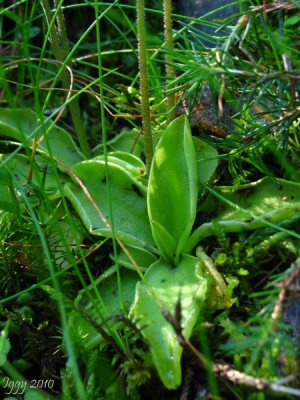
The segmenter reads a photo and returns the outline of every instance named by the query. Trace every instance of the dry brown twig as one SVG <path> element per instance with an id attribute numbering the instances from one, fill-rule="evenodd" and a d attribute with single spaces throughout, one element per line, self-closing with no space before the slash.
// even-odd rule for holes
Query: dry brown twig
<path id="1" fill-rule="evenodd" d="M 262 12 L 268 13 L 279 10 L 293 10 L 297 9 L 297 6 L 289 2 L 275 2 L 273 3 L 265 4 L 254 7 L 251 8 L 251 11 L 254 12 L 259 12 L 264 11 Z"/>
<path id="2" fill-rule="evenodd" d="M 279 381 L 275 382 L 271 382 L 265 379 L 257 378 L 237 370 L 229 364 L 221 362 L 216 363 L 209 360 L 199 351 L 194 346 L 190 341 L 183 336 L 181 327 L 178 321 L 168 310 L 164 309 L 162 312 L 165 318 L 172 326 L 176 334 L 178 341 L 182 347 L 191 352 L 196 359 L 200 366 L 206 369 L 211 369 L 216 376 L 227 380 L 236 385 L 243 385 L 255 390 L 261 391 L 266 390 L 270 390 L 274 392 L 278 392 L 295 396 L 300 398 L 300 389 L 286 386 L 284 384 L 294 379 L 294 376 L 290 376 Z"/>

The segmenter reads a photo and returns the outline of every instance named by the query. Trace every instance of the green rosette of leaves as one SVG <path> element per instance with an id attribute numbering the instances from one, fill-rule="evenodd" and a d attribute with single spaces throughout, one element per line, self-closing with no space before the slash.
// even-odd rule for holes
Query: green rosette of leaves
<path id="1" fill-rule="evenodd" d="M 198 174 L 196 156 L 192 135 L 187 117 L 183 116 L 173 121 L 163 134 L 157 146 L 150 171 L 147 200 L 149 219 L 154 240 L 159 251 L 161 258 L 150 266 L 145 275 L 143 281 L 137 284 L 135 300 L 131 311 L 136 322 L 150 346 L 151 355 L 159 376 L 166 387 L 170 389 L 176 389 L 181 383 L 181 362 L 182 348 L 178 341 L 173 326 L 163 316 L 164 309 L 173 314 L 176 307 L 180 304 L 181 313 L 177 322 L 181 325 L 182 333 L 186 338 L 190 338 L 206 294 L 207 284 L 206 280 L 202 275 L 202 261 L 188 254 L 183 254 L 182 250 L 191 233 L 196 214 L 198 190 Z"/>

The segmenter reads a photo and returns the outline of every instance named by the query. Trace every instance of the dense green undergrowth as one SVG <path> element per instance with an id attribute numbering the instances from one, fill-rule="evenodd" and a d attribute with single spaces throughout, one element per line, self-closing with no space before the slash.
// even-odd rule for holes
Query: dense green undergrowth
<path id="1" fill-rule="evenodd" d="M 300 188 L 299 99 L 299 5 L 295 2 L 237 1 L 235 14 L 228 20 L 214 19 L 209 15 L 194 19 L 173 14 L 173 36 L 168 35 L 168 2 L 154 2 L 145 10 L 148 22 L 143 37 L 143 11 L 135 24 L 136 5 L 132 2 L 55 2 L 22 0 L 5 6 L 0 11 L 1 48 L 0 171 L 0 325 L 0 370 L 1 398 L 10 399 L 201 399 L 258 399 L 299 397 L 299 253 Z M 214 36 L 201 30 L 207 26 L 216 30 Z"/>

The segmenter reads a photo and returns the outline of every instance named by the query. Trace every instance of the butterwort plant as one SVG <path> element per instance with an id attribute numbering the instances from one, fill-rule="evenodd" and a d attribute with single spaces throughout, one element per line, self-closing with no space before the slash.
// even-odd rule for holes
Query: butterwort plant
<path id="1" fill-rule="evenodd" d="M 159 251 L 160 259 L 152 264 L 146 272 L 143 280 L 137 284 L 135 300 L 131 311 L 139 327 L 150 344 L 150 349 L 155 366 L 162 381 L 167 388 L 172 389 L 177 388 L 181 382 L 181 366 L 180 361 L 182 350 L 172 326 L 163 316 L 163 309 L 173 313 L 177 302 L 181 301 L 181 323 L 182 333 L 189 339 L 196 322 L 207 290 L 207 281 L 202 272 L 202 263 L 200 259 L 182 251 L 191 233 L 197 212 L 198 184 L 198 177 L 196 153 L 188 119 L 185 115 L 173 120 L 164 132 L 157 146 L 152 163 L 148 184 L 147 205 L 150 225 L 154 241 Z"/>

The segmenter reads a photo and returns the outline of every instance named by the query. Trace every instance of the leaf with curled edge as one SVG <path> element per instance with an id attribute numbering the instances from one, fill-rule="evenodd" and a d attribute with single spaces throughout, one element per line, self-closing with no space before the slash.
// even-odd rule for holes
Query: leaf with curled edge
<path id="1" fill-rule="evenodd" d="M 73 166 L 72 170 L 82 182 L 85 186 L 93 200 L 111 226 L 112 226 L 116 235 L 128 245 L 139 247 L 156 252 L 147 216 L 146 199 L 143 192 L 136 186 L 136 178 L 132 176 L 119 165 L 108 163 L 107 168 L 109 179 L 109 184 L 106 179 L 106 168 L 104 160 L 94 159 L 81 162 Z M 80 217 L 88 231 L 92 234 L 108 237 L 112 236 L 111 230 L 101 218 L 91 201 L 76 182 L 66 183 L 64 190 L 64 194 L 70 201 Z"/>
<path id="2" fill-rule="evenodd" d="M 225 186 L 215 187 L 207 197 L 205 201 L 201 206 L 199 211 L 206 214 L 213 213 L 215 220 L 204 223 L 194 230 L 185 245 L 185 251 L 189 252 L 203 240 L 208 237 L 214 235 L 218 235 L 221 228 L 223 233 L 228 232 L 240 232 L 253 230 L 272 225 L 276 228 L 275 224 L 285 221 L 285 223 L 291 218 L 298 218 L 300 207 L 300 183 L 289 181 L 283 179 L 268 176 L 263 178 L 258 181 L 245 184 L 239 187 Z"/>

